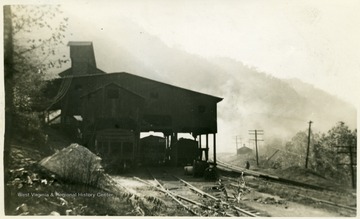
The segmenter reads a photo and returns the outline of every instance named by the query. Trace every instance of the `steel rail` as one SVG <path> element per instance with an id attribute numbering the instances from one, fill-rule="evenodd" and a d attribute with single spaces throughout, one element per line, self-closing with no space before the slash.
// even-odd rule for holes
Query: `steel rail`
<path id="1" fill-rule="evenodd" d="M 286 183 L 291 185 L 309 188 L 322 191 L 324 190 L 328 190 L 332 191 L 332 189 L 329 189 L 318 186 L 300 182 L 295 181 L 286 179 L 279 177 L 272 177 L 272 175 L 268 175 L 261 173 L 257 173 L 255 176 L 261 177 L 264 178 L 283 183 Z M 334 206 L 347 209 L 354 211 L 358 210 L 357 209 L 353 207 L 348 206 L 339 204 L 325 200 L 310 197 L 299 194 L 296 195 L 300 197 L 311 199 L 311 200 Z M 253 175 L 254 176 L 252 173 L 253 171 L 243 170 L 242 168 L 233 166 L 228 164 L 221 161 L 217 161 L 221 164 L 217 166 L 221 166 L 224 165 L 224 167 L 235 172 L 239 173 L 243 172 L 244 173 L 250 173 L 249 175 Z M 237 172 L 237 170 L 241 171 L 242 172 Z"/>
<path id="2" fill-rule="evenodd" d="M 164 188 L 162 184 L 160 184 L 160 182 L 154 177 L 152 173 L 148 170 L 149 173 L 156 183 L 156 184 L 160 187 L 155 186 L 155 188 L 159 188 L 163 191 L 176 202 L 183 207 L 192 214 L 196 216 L 200 216 L 199 214 L 194 211 L 189 207 L 187 206 L 183 203 L 177 198 L 168 190 Z"/>
<path id="3" fill-rule="evenodd" d="M 164 192 L 169 193 L 170 193 L 176 197 L 177 197 L 184 200 L 185 201 L 187 201 L 191 203 L 207 209 L 220 214 L 224 215 L 228 217 L 236 217 L 235 215 L 227 213 L 228 212 L 222 211 L 221 211 L 212 207 L 205 205 L 195 201 L 182 196 L 170 191 L 163 186 L 153 175 L 151 171 L 150 171 L 148 167 L 147 170 L 148 172 L 154 180 L 161 188 L 155 187 L 156 188 L 164 190 Z"/>
<path id="4" fill-rule="evenodd" d="M 331 205 L 342 208 L 348 209 L 354 211 L 358 210 L 357 209 L 352 207 L 339 204 L 324 200 L 319 199 L 306 196 L 299 194 L 296 195 L 303 198 L 307 198 L 314 201 L 319 202 L 320 202 Z"/>
<path id="5" fill-rule="evenodd" d="M 334 191 L 334 189 L 326 188 L 319 186 L 305 183 L 292 180 L 283 178 L 276 176 L 259 172 L 247 170 L 236 166 L 225 163 L 219 160 L 217 166 L 224 167 L 227 169 L 229 169 L 234 172 L 240 173 L 244 173 L 250 175 L 255 176 L 266 179 L 289 184 L 304 187 L 313 189 L 323 191 L 323 190 Z"/>
<path id="6" fill-rule="evenodd" d="M 201 194 L 201 195 L 209 197 L 216 201 L 219 201 L 226 205 L 227 205 L 248 216 L 254 217 L 258 217 L 257 215 L 245 210 L 233 205 L 219 199 L 199 189 L 182 179 L 178 177 L 173 175 L 173 177 L 174 177 L 185 184 L 191 188 L 195 191 Z"/>
<path id="7" fill-rule="evenodd" d="M 160 187 L 158 187 L 148 182 L 137 177 L 135 177 L 133 178 L 143 183 L 153 187 L 162 192 L 166 194 L 170 193 L 171 194 L 177 198 L 181 199 L 190 203 L 211 211 L 218 212 L 217 210 L 211 207 L 200 203 L 190 199 L 178 194 L 172 192 L 166 189 L 164 189 Z M 225 213 L 226 216 L 235 217 L 235 215 L 230 215 L 232 214 Z M 220 213 L 222 213 L 221 211 Z"/>

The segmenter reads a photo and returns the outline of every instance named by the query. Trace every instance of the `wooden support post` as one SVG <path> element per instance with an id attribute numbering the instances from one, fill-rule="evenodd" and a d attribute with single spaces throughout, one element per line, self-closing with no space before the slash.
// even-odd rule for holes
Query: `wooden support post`
<path id="1" fill-rule="evenodd" d="M 200 133 L 199 137 L 199 141 L 198 144 L 199 142 L 198 147 L 200 150 L 202 148 L 201 145 L 201 139 L 202 135 Z"/>
<path id="2" fill-rule="evenodd" d="M 170 143 L 170 135 L 168 135 L 167 138 L 167 146 L 169 149 L 171 144 Z"/>
<path id="3" fill-rule="evenodd" d="M 217 163 L 216 158 L 216 133 L 214 133 L 213 136 L 213 153 L 214 163 L 216 166 L 216 161 Z"/>
<path id="4" fill-rule="evenodd" d="M 175 144 L 177 142 L 178 134 L 176 133 L 172 133 L 171 138 L 171 145 Z"/>
<path id="5" fill-rule="evenodd" d="M 208 134 L 206 134 L 206 147 L 205 156 L 205 160 L 208 161 L 208 154 L 209 148 L 209 144 L 208 139 L 209 141 L 208 136 Z"/>
<path id="6" fill-rule="evenodd" d="M 172 133 L 171 138 L 171 146 L 175 144 L 177 141 L 177 133 Z M 176 148 L 175 157 L 175 161 L 174 163 L 176 167 L 178 164 L 178 147 Z"/>
<path id="7" fill-rule="evenodd" d="M 176 143 L 178 139 L 178 133 L 174 133 L 174 143 Z"/>
<path id="8" fill-rule="evenodd" d="M 170 141 L 170 136 L 168 135 L 166 135 L 166 161 L 169 161 L 170 159 L 170 144 L 169 139 Z"/>
<path id="9" fill-rule="evenodd" d="M 133 161 L 134 159 L 136 163 L 140 163 L 139 162 L 141 158 L 140 157 L 140 149 L 141 151 L 140 146 L 140 127 L 135 133 L 135 149 L 137 150 L 133 150 L 133 152 L 132 157 L 133 155 Z M 136 167 L 135 164 L 134 167 Z"/>

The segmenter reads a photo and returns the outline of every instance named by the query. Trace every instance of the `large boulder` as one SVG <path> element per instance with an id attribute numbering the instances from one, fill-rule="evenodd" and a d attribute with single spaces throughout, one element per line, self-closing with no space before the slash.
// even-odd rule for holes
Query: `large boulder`
<path id="1" fill-rule="evenodd" d="M 98 188 L 108 193 L 103 194 L 109 197 L 114 195 L 120 198 L 130 202 L 132 206 L 140 215 L 144 216 L 144 212 L 151 212 L 158 207 L 153 204 L 156 202 L 143 195 L 135 193 L 130 189 L 113 180 L 109 175 L 104 172 L 100 163 L 101 159 L 86 148 L 77 144 L 71 144 L 71 145 L 61 150 L 50 156 L 45 158 L 39 162 L 40 166 L 55 174 L 68 182 L 75 182 L 85 184 L 89 184 Z M 57 212 L 52 212 L 51 215 L 57 215 Z"/>
<path id="2" fill-rule="evenodd" d="M 101 165 L 101 158 L 92 153 L 90 150 L 78 144 L 71 144 L 71 145 L 40 161 L 39 164 L 43 167 L 59 176 L 63 179 L 68 181 L 86 184 L 97 186 L 101 177 L 103 174 L 103 169 Z"/>

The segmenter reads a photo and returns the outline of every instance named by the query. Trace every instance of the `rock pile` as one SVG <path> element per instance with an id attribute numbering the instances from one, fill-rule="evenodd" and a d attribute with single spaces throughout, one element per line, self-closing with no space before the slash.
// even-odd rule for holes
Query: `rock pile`
<path id="1" fill-rule="evenodd" d="M 30 187 L 37 188 L 42 185 L 54 185 L 52 184 L 58 185 L 56 182 L 55 175 L 45 171 L 40 171 L 37 164 L 40 159 L 40 152 L 36 150 L 33 151 L 38 152 L 35 154 L 23 147 L 13 146 L 10 154 L 11 158 L 12 168 L 9 169 L 7 173 L 8 175 L 8 180 L 6 185 L 16 189 L 21 189 L 26 186 Z"/>

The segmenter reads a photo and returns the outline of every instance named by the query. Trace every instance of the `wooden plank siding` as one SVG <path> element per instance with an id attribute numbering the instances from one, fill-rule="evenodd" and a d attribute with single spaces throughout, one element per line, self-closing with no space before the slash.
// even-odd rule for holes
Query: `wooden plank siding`
<path id="1" fill-rule="evenodd" d="M 201 140 L 201 135 L 213 134 L 214 162 L 216 162 L 217 105 L 223 99 L 164 83 L 124 72 L 114 73 L 107 73 L 97 68 L 93 46 L 92 42 L 69 42 L 71 63 L 71 68 L 59 73 L 60 78 L 50 81 L 46 92 L 48 97 L 55 99 L 46 110 L 61 110 L 61 121 L 63 128 L 79 134 L 82 144 L 92 150 L 102 154 L 104 158 L 116 166 L 122 163 L 124 168 L 129 163 L 135 164 L 141 162 L 142 158 L 140 148 L 140 132 L 162 132 L 166 138 L 165 148 L 171 148 L 178 140 L 178 133 L 190 133 Z M 190 161 L 199 155 L 196 142 L 193 151 L 187 150 Z M 208 158 L 208 138 L 206 144 L 206 149 L 198 149 L 206 152 L 205 157 Z M 178 152 L 172 157 L 178 157 Z"/>
<path id="2" fill-rule="evenodd" d="M 113 73 L 111 74 L 84 76 L 76 76 L 72 78 L 72 83 L 66 96 L 63 100 L 63 112 L 67 115 L 84 115 L 85 118 L 93 121 L 98 114 L 102 115 L 127 114 L 135 110 L 139 110 L 138 115 L 142 117 L 140 123 L 141 127 L 141 131 L 157 131 L 173 133 L 194 133 L 198 134 L 217 133 L 217 103 L 223 99 L 216 97 L 188 90 L 134 75 L 127 73 Z M 117 87 L 121 92 L 121 97 L 124 101 L 122 106 L 110 107 L 113 103 L 110 101 L 103 102 L 106 98 L 99 96 L 101 94 L 96 92 L 111 84 Z M 143 99 L 144 102 L 142 107 L 134 108 L 135 102 L 139 102 L 138 99 Z M 83 95 L 95 95 L 94 101 L 88 101 Z M 100 112 L 97 108 L 105 104 L 104 111 Z M 84 106 L 82 101 L 86 101 Z"/>

